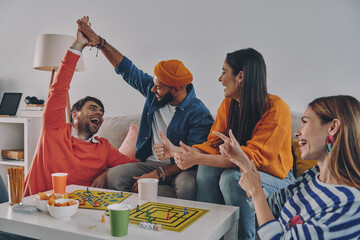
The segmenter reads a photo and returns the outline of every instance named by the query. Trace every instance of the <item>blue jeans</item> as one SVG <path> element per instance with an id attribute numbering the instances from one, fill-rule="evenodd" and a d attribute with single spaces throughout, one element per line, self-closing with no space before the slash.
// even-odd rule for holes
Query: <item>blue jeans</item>
<path id="1" fill-rule="evenodd" d="M 197 186 L 196 200 L 199 201 L 237 206 L 240 208 L 238 235 L 238 239 L 255 239 L 255 213 L 248 205 L 246 192 L 242 189 L 238 182 L 241 176 L 239 169 L 227 169 L 204 166 L 199 166 L 198 169 L 196 178 Z M 269 194 L 285 187 L 295 180 L 291 173 L 284 179 L 278 178 L 263 172 L 259 171 L 263 187 Z"/>

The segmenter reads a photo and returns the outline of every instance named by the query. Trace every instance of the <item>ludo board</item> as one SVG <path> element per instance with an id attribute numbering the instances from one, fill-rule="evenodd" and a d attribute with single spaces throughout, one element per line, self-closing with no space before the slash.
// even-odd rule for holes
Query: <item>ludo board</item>
<path id="1" fill-rule="evenodd" d="M 119 203 L 130 196 L 132 194 L 128 193 L 116 192 L 94 191 L 80 190 L 76 190 L 68 195 L 68 198 L 73 199 L 79 200 L 79 208 L 97 209 L 102 210 L 107 210 L 107 206 L 111 204 Z"/>
<path id="2" fill-rule="evenodd" d="M 140 225 L 140 222 L 148 222 L 147 211 L 151 218 L 151 222 L 155 224 L 161 224 L 163 229 L 172 231 L 181 232 L 208 212 L 209 210 L 180 206 L 166 204 L 153 202 L 147 202 L 141 205 L 138 210 L 136 207 L 131 210 L 129 218 L 129 223 L 136 224 Z M 184 211 L 186 207 L 186 215 Z"/>

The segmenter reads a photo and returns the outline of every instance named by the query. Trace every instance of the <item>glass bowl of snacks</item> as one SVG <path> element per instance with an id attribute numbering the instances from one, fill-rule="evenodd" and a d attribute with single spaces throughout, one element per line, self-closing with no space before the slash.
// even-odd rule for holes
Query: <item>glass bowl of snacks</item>
<path id="1" fill-rule="evenodd" d="M 50 214 L 52 216 L 58 219 L 64 220 L 68 219 L 75 214 L 77 210 L 79 205 L 79 201 L 78 200 L 70 199 L 59 199 L 49 202 L 51 201 L 48 202 L 47 207 Z"/>
<path id="2" fill-rule="evenodd" d="M 44 212 L 48 212 L 47 204 L 48 204 L 49 199 L 61 199 L 63 196 L 60 194 L 49 193 L 39 192 L 37 196 L 35 198 L 36 207 L 40 210 Z"/>

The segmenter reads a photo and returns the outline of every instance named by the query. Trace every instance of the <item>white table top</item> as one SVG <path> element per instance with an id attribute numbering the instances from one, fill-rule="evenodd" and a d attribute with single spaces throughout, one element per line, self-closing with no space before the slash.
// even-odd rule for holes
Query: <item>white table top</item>
<path id="1" fill-rule="evenodd" d="M 187 207 L 206 209 L 210 211 L 180 233 L 166 230 L 158 231 L 153 231 L 140 228 L 139 225 L 129 224 L 128 233 L 127 237 L 112 237 L 110 234 L 110 228 L 109 217 L 105 217 L 106 223 L 101 222 L 102 215 L 104 214 L 104 210 L 78 209 L 75 215 L 68 220 L 59 220 L 54 218 L 47 213 L 39 212 L 32 214 L 17 213 L 12 211 L 12 207 L 7 203 L 0 204 L 0 231 L 3 231 L 40 239 L 58 239 L 62 240 L 77 239 L 84 239 L 88 240 L 95 239 L 162 239 L 166 240 L 173 239 L 218 239 L 225 234 L 225 238 L 230 239 L 234 239 L 237 234 L 237 224 L 239 216 L 239 211 L 238 207 L 229 206 L 162 197 L 158 197 L 158 202 Z M 137 194 L 133 194 L 122 202 L 133 202 L 135 208 L 138 202 Z M 87 188 L 83 186 L 69 185 L 66 191 L 70 193 L 76 190 Z M 31 205 L 35 205 L 34 196 L 30 196 L 23 199 L 24 204 Z M 95 190 L 113 191 L 107 189 L 88 188 L 90 191 Z M 89 227 L 96 225 L 93 229 Z"/>

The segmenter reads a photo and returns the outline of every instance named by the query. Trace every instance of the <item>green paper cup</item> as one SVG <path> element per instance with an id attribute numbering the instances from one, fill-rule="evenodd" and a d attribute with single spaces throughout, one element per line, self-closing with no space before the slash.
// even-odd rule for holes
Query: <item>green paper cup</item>
<path id="1" fill-rule="evenodd" d="M 119 237 L 126 236 L 128 232 L 129 215 L 130 211 L 130 207 L 128 204 L 122 203 L 118 203 L 120 204 L 113 204 L 108 206 L 108 208 L 110 216 L 110 225 L 111 235 L 114 236 Z"/>

